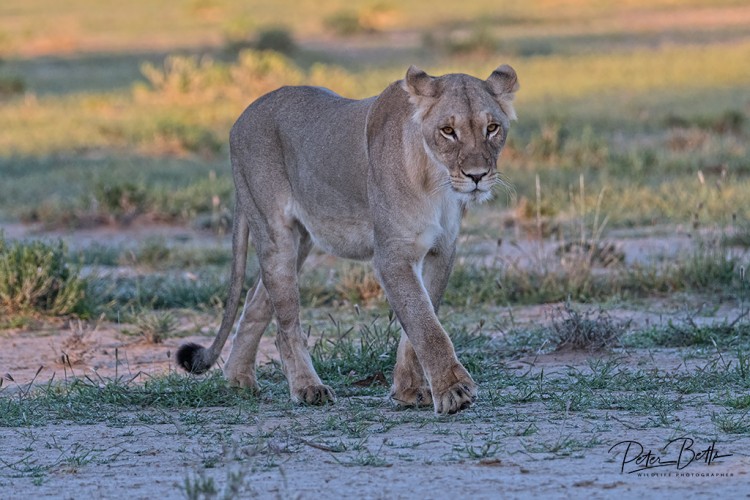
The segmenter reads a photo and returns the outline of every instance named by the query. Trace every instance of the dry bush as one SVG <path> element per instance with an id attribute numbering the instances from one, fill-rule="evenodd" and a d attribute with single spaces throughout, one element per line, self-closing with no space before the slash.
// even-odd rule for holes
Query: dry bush
<path id="1" fill-rule="evenodd" d="M 704 130 L 697 128 L 677 128 L 670 131 L 666 141 L 666 145 L 669 150 L 673 152 L 684 152 L 700 150 L 710 140 L 710 134 Z"/>
<path id="2" fill-rule="evenodd" d="M 341 271 L 339 282 L 335 289 L 349 302 L 362 304 L 383 299 L 383 292 L 371 268 L 361 264 L 349 264 Z"/>
<path id="3" fill-rule="evenodd" d="M 384 30 L 394 25 L 398 18 L 398 13 L 396 9 L 387 3 L 379 3 L 356 11 L 348 9 L 340 10 L 326 17 L 323 22 L 326 28 L 330 31 L 339 36 L 349 36 L 370 33 L 376 33 Z"/>
<path id="4" fill-rule="evenodd" d="M 576 262 L 582 261 L 591 265 L 599 265 L 603 267 L 608 267 L 623 264 L 625 260 L 625 253 L 615 243 L 606 241 L 589 241 L 570 241 L 560 244 L 555 251 L 555 255 L 561 258 L 563 261 Z"/>
<path id="5" fill-rule="evenodd" d="M 149 84 L 135 88 L 135 98 L 143 102 L 152 102 L 162 105 L 166 103 L 181 104 L 202 104 L 222 101 L 228 99 L 232 101 L 249 102 L 262 95 L 284 85 L 298 85 L 304 82 L 305 72 L 287 57 L 275 51 L 244 50 L 240 52 L 236 63 L 230 64 L 219 62 L 207 57 L 174 56 L 167 58 L 161 67 L 148 63 L 142 66 L 142 71 Z"/>
<path id="6" fill-rule="evenodd" d="M 601 309 L 581 312 L 576 309 L 567 301 L 563 306 L 555 308 L 550 312 L 552 340 L 558 351 L 568 350 L 579 351 L 598 351 L 617 346 L 620 338 L 626 331 L 631 321 L 619 321 L 614 319 L 605 311 Z"/>
<path id="7" fill-rule="evenodd" d="M 61 343 L 59 353 L 55 348 L 55 360 L 57 364 L 72 368 L 73 366 L 86 364 L 93 356 L 98 346 L 94 340 L 98 325 L 97 323 L 91 324 L 78 319 L 72 320 L 68 324 L 71 334 Z"/>

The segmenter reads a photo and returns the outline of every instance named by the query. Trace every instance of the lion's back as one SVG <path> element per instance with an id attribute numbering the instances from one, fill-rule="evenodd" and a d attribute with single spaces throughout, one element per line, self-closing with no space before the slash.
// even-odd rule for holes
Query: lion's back
<path id="1" fill-rule="evenodd" d="M 248 134 L 275 132 L 292 140 L 304 140 L 310 138 L 318 142 L 322 134 L 337 135 L 341 141 L 341 134 L 348 132 L 357 133 L 364 130 L 366 118 L 372 99 L 358 100 L 345 98 L 326 88 L 310 86 L 285 86 L 262 96 L 248 106 L 236 122 L 232 129 L 232 135 L 240 139 L 248 140 Z"/>

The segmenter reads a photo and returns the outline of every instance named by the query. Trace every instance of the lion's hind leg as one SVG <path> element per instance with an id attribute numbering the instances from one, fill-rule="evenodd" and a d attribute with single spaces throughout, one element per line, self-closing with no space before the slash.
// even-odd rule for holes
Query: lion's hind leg
<path id="1" fill-rule="evenodd" d="M 428 382 L 414 350 L 406 335 L 403 331 L 398 349 L 397 359 L 394 371 L 394 381 L 390 396 L 395 403 L 401 406 L 433 406 L 432 396 Z"/>
<path id="2" fill-rule="evenodd" d="M 265 227 L 267 234 L 259 234 L 256 241 L 261 269 L 262 279 L 275 312 L 278 328 L 276 343 L 281 359 L 282 367 L 288 382 L 292 400 L 296 402 L 318 405 L 334 402 L 335 398 L 332 388 L 322 383 L 313 366 L 307 343 L 307 338 L 302 330 L 300 322 L 300 301 L 298 279 L 298 269 L 312 245 L 310 236 L 306 229 L 298 223 L 286 224 L 269 222 Z"/>
<path id="3" fill-rule="evenodd" d="M 262 336 L 273 316 L 273 309 L 270 299 L 261 279 L 258 279 L 255 286 L 248 292 L 244 308 L 236 330 L 233 336 L 232 347 L 229 358 L 223 369 L 225 376 L 231 386 L 247 388 L 257 392 L 259 388 L 256 379 L 256 361 L 259 344 Z"/>
<path id="4" fill-rule="evenodd" d="M 255 286 L 248 293 L 244 308 L 235 333 L 233 337 L 233 343 L 229 358 L 224 368 L 224 375 L 232 386 L 248 388 L 256 392 L 259 388 L 256 377 L 256 366 L 257 356 L 260 340 L 273 316 L 274 309 L 267 290 L 260 276 Z M 298 242 L 296 268 L 299 273 L 312 247 L 311 239 L 301 235 Z"/>

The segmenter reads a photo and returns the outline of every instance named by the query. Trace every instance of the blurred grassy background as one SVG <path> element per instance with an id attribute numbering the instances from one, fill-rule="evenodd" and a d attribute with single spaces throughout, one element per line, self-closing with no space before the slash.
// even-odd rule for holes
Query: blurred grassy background
<path id="1" fill-rule="evenodd" d="M 750 97 L 750 5 L 737 0 L 631 0 L 627 1 L 555 0 L 481 2 L 466 0 L 457 9 L 454 2 L 318 1 L 235 2 L 227 0 L 133 1 L 113 6 L 96 1 L 4 0 L 0 6 L 0 220 L 19 220 L 74 227 L 100 223 L 119 223 L 139 217 L 184 224 L 224 224 L 233 201 L 226 146 L 228 129 L 245 106 L 265 92 L 285 84 L 320 84 L 352 98 L 376 94 L 414 63 L 435 74 L 458 71 L 483 77 L 501 63 L 511 63 L 519 73 L 521 84 L 517 105 L 520 117 L 500 164 L 519 195 L 510 205 L 517 223 L 540 214 L 552 222 L 580 215 L 576 200 L 581 175 L 585 180 L 584 206 L 594 207 L 604 188 L 600 209 L 612 227 L 658 223 L 730 223 L 750 218 L 750 155 L 748 149 Z M 494 208 L 509 206 L 501 195 Z M 501 235 L 503 227 L 488 229 Z M 539 197 L 534 187 L 539 175 Z"/>

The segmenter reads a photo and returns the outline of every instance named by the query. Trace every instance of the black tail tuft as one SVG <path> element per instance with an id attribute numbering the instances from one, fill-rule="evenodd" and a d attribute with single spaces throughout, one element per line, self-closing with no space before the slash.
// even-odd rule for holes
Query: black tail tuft
<path id="1" fill-rule="evenodd" d="M 205 365 L 203 353 L 206 349 L 198 344 L 192 343 L 185 343 L 179 347 L 176 353 L 176 358 L 178 365 L 188 372 L 195 374 L 200 374 L 206 372 L 210 367 L 210 365 Z"/>

